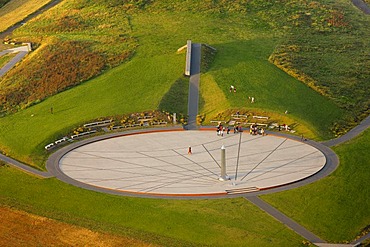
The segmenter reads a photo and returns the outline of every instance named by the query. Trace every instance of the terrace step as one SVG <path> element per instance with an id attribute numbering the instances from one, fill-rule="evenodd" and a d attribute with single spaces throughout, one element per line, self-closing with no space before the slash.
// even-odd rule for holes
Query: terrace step
<path id="1" fill-rule="evenodd" d="M 237 194 L 248 193 L 253 192 L 260 191 L 260 189 L 256 187 L 245 187 L 247 188 L 242 188 L 234 189 L 226 190 L 227 194 Z"/>

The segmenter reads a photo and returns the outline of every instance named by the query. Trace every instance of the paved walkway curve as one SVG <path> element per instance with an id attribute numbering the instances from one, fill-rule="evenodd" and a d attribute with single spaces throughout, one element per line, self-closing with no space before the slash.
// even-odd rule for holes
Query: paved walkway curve
<path id="1" fill-rule="evenodd" d="M 14 57 L 0 69 L 0 77 L 1 77 L 7 73 L 10 70 L 27 55 L 30 50 L 28 45 L 24 46 L 10 49 L 0 52 L 0 57 L 3 55 L 10 53 L 16 53 L 18 54 Z"/>
<path id="2" fill-rule="evenodd" d="M 1 160 L 21 170 L 33 175 L 43 178 L 47 178 L 54 177 L 51 173 L 42 171 L 40 171 L 16 160 L 6 156 L 2 154 L 0 154 L 0 160 Z"/>
<path id="3" fill-rule="evenodd" d="M 370 124 L 370 116 L 369 116 L 363 120 L 360 124 L 352 129 L 344 135 L 338 138 L 332 139 L 328 141 L 322 142 L 325 145 L 329 147 L 335 146 L 343 143 L 349 140 L 354 138 L 360 134 L 368 128 L 369 128 Z"/>

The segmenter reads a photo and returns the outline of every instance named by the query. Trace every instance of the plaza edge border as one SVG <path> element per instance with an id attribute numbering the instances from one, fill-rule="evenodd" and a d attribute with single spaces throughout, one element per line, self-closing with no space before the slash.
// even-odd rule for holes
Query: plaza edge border
<path id="1" fill-rule="evenodd" d="M 294 182 L 267 188 L 264 188 L 260 191 L 236 194 L 230 195 L 226 193 L 198 194 L 166 194 L 144 193 L 110 189 L 86 184 L 73 179 L 63 173 L 59 167 L 59 162 L 63 157 L 66 154 L 79 147 L 103 140 L 120 137 L 133 135 L 155 133 L 160 132 L 187 131 L 180 127 L 167 127 L 165 128 L 143 129 L 112 133 L 93 137 L 73 143 L 62 148 L 50 155 L 46 163 L 46 167 L 47 171 L 61 181 L 85 189 L 98 192 L 116 195 L 136 197 L 149 198 L 176 199 L 206 199 L 229 198 L 254 196 L 288 190 L 312 183 L 325 177 L 332 173 L 339 165 L 339 160 L 336 154 L 328 147 L 323 144 L 309 140 L 304 140 L 303 142 L 317 149 L 325 155 L 326 162 L 323 168 L 310 176 Z M 296 141 L 302 142 L 300 137 L 278 132 L 273 132 L 267 131 L 266 134 L 289 139 Z M 215 127 L 210 126 L 206 126 L 193 131 L 214 131 Z"/>

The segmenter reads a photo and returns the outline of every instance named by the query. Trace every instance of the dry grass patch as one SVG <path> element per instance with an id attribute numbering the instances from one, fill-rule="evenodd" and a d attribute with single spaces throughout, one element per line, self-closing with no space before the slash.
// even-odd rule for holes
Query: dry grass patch
<path id="1" fill-rule="evenodd" d="M 14 210 L 6 207 L 0 207 L 0 246 L 74 246 L 155 246 L 133 239 L 105 233 L 95 232 L 85 228 L 79 227 L 50 219 L 27 213 L 23 211 Z"/>

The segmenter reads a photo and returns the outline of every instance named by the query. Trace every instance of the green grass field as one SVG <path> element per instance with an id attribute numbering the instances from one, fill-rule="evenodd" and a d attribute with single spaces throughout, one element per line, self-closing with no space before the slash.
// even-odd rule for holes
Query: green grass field
<path id="1" fill-rule="evenodd" d="M 333 242 L 342 242 L 354 239 L 364 228 L 370 224 L 370 200 L 369 196 L 370 192 L 370 176 L 369 163 L 370 155 L 368 151 L 370 147 L 370 131 L 369 129 L 356 139 L 334 148 L 340 159 L 340 164 L 337 170 L 328 177 L 309 185 L 289 191 L 263 196 L 262 198 L 315 233 L 319 236 L 323 236 L 327 240 Z"/>
<path id="2" fill-rule="evenodd" d="M 145 199 L 115 196 L 83 190 L 66 184 L 55 179 L 39 179 L 23 173 L 12 168 L 0 167 L 0 204 L 4 204 L 37 214 L 96 230 L 105 231 L 126 235 L 152 243 L 156 243 L 166 246 L 197 246 L 201 245 L 222 246 L 266 246 L 270 245 L 279 246 L 300 246 L 303 239 L 292 231 L 283 225 L 264 213 L 244 199 L 194 200 L 179 200 Z"/>

